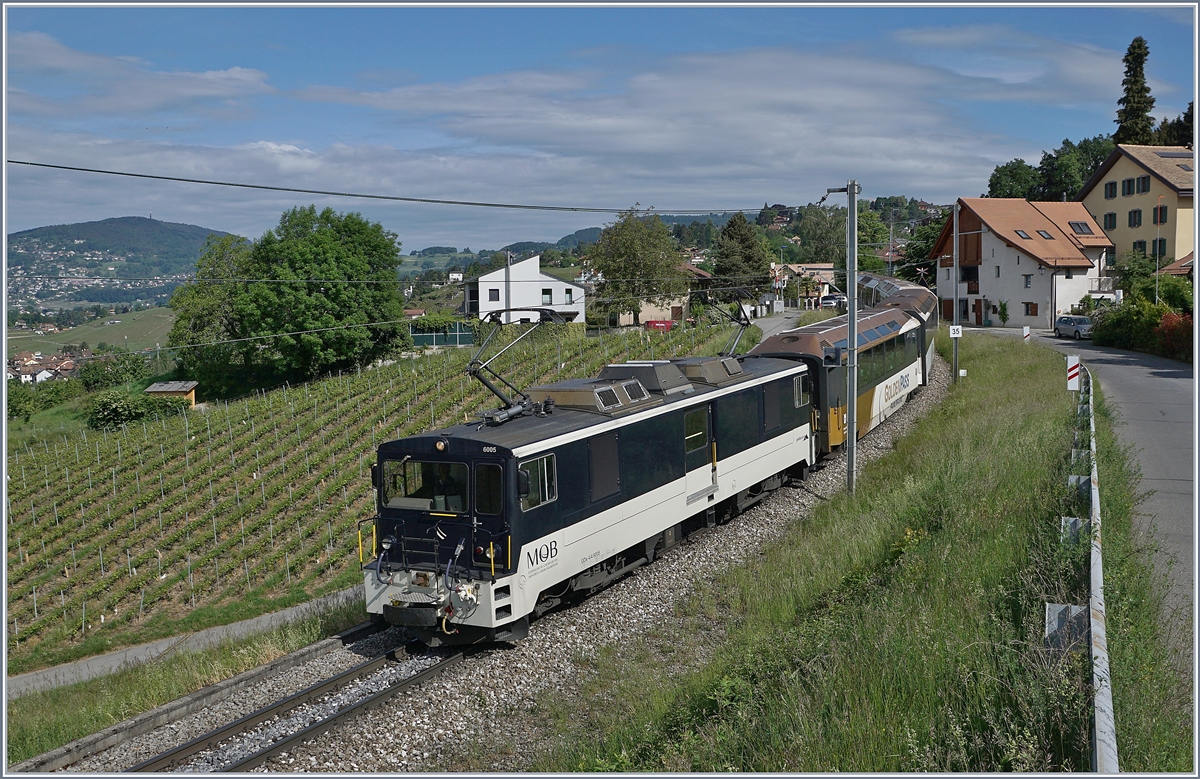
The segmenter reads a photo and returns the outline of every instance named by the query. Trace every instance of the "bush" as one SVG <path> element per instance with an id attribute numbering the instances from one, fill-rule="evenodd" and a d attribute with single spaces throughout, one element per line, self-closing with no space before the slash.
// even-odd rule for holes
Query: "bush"
<path id="1" fill-rule="evenodd" d="M 1175 311 L 1190 314 L 1193 310 L 1193 296 L 1192 285 L 1186 278 L 1177 276 L 1164 275 L 1157 278 L 1157 294 L 1159 301 L 1166 304 Z M 1132 286 L 1131 294 L 1150 300 L 1154 300 L 1156 293 L 1156 284 L 1155 277 L 1137 279 Z"/>
<path id="2" fill-rule="evenodd" d="M 79 370 L 79 379 L 87 390 L 91 391 L 103 389 L 128 382 L 138 381 L 149 376 L 149 365 L 144 355 L 133 353 L 121 353 L 114 356 L 90 360 L 83 363 Z"/>
<path id="3" fill-rule="evenodd" d="M 1193 344 L 1193 324 L 1192 317 L 1186 314 L 1168 313 L 1163 316 L 1159 325 L 1154 331 L 1157 338 L 1157 352 L 1163 356 L 1188 362 L 1192 362 Z"/>
<path id="4" fill-rule="evenodd" d="M 184 398 L 141 395 L 134 396 L 116 388 L 97 394 L 93 400 L 88 422 L 89 426 L 98 429 L 109 427 L 114 428 L 122 424 L 155 414 L 168 415 L 183 412 L 189 402 Z"/>
<path id="5" fill-rule="evenodd" d="M 1169 307 L 1164 304 L 1155 304 L 1141 298 L 1131 298 L 1118 308 L 1097 312 L 1093 319 L 1092 338 L 1097 345 L 1146 351 L 1152 351 L 1158 341 L 1155 331 L 1165 314 L 1171 313 Z"/>

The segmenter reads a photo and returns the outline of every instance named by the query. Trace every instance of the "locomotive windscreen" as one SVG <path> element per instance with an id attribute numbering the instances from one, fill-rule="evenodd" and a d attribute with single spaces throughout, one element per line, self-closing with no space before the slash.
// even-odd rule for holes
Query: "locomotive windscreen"
<path id="1" fill-rule="evenodd" d="M 432 462 L 407 459 L 383 461 L 383 487 L 382 504 L 388 508 L 401 508 L 422 510 L 463 512 L 467 508 L 468 469 L 466 464 L 455 462 Z"/>

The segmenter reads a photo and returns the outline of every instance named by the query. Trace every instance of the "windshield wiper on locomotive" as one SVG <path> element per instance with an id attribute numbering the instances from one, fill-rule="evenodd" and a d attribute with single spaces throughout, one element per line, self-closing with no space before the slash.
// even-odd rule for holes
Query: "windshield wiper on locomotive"
<path id="1" fill-rule="evenodd" d="M 554 402 L 548 398 L 543 402 L 534 402 L 529 396 L 489 367 L 491 363 L 545 323 L 565 324 L 569 319 L 563 313 L 552 309 L 528 307 L 503 309 L 488 313 L 488 320 L 496 325 L 487 336 L 468 365 L 466 375 L 477 379 L 504 404 L 503 408 L 479 413 L 485 424 L 498 425 L 513 418 L 528 414 L 542 416 L 551 411 Z M 485 362 L 480 359 L 493 337 L 502 329 L 502 314 L 519 311 L 538 313 L 540 320 Z M 513 391 L 520 398 L 515 400 L 494 384 L 484 372 L 492 376 Z M 576 312 L 569 312 L 570 319 L 574 318 Z"/>

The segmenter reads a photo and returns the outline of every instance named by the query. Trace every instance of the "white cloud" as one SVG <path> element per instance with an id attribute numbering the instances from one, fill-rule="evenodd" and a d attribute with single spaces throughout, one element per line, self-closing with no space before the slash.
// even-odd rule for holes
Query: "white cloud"
<path id="1" fill-rule="evenodd" d="M 130 57 L 110 57 L 71 49 L 46 34 L 32 32 L 11 34 L 8 43 L 9 108 L 12 115 L 26 114 L 67 117 L 124 116 L 190 108 L 203 110 L 212 104 L 229 105 L 246 98 L 275 92 L 267 83 L 267 74 L 259 70 L 235 66 L 226 69 L 198 72 L 171 72 L 155 70 L 142 60 Z"/>
<path id="2" fill-rule="evenodd" d="M 52 129 L 56 114 L 82 118 L 174 109 L 196 114 L 271 91 L 265 72 L 235 67 L 203 73 L 161 73 L 142 62 L 73 52 L 44 35 L 15 36 L 10 52 L 12 117 L 39 116 L 39 125 L 9 123 L 10 157 L 81 166 L 302 188 L 459 200 L 623 208 L 637 202 L 663 211 L 755 207 L 765 201 L 803 204 L 854 177 L 864 186 L 864 196 L 902 194 L 942 203 L 983 192 L 993 167 L 1017 156 L 1037 161 L 1036 145 L 990 132 L 961 108 L 1002 101 L 1032 111 L 1069 105 L 1110 113 L 1120 84 L 1120 55 L 995 27 L 909 30 L 852 58 L 779 47 L 623 61 L 608 69 L 594 55 L 587 67 L 571 70 L 522 70 L 442 83 L 408 84 L 388 89 L 318 86 L 282 95 L 332 127 L 289 126 L 287 138 L 259 136 L 253 143 L 211 145 L 122 140 Z M 484 210 L 329 198 L 9 168 L 9 230 L 154 210 L 156 217 L 258 236 L 292 205 L 313 203 L 361 212 L 399 233 L 408 249 L 440 244 L 498 247 L 517 239 L 553 240 L 580 228 L 612 221 L 606 215 Z M 371 134 L 387 142 L 346 141 L 321 148 L 298 139 L 308 136 L 363 138 L 364 114 L 392 131 Z M 68 96 L 37 87 L 58 72 L 80 92 Z M 337 110 L 309 110 L 316 104 L 335 104 Z M 1051 147 L 1067 134 L 1053 130 Z"/>

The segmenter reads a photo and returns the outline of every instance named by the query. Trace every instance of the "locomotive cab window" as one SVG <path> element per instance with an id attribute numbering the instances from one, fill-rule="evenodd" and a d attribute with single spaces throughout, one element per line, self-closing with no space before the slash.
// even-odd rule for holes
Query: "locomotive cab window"
<path id="1" fill-rule="evenodd" d="M 557 489 L 555 457 L 552 453 L 520 464 L 518 478 L 520 485 L 522 510 L 527 511 L 540 505 L 554 501 L 557 497 Z"/>
<path id="2" fill-rule="evenodd" d="M 408 459 L 385 461 L 383 465 L 383 487 L 382 504 L 388 508 L 462 512 L 466 510 L 468 470 L 464 463 L 419 461 Z"/>
<path id="3" fill-rule="evenodd" d="M 475 501 L 475 511 L 480 514 L 493 515 L 501 513 L 502 503 L 502 469 L 500 465 L 494 464 L 478 464 L 476 468 Z"/>

